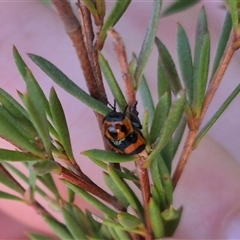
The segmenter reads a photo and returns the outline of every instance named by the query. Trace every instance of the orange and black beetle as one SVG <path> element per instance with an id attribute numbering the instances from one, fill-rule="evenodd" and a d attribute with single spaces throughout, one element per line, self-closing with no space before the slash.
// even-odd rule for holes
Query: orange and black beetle
<path id="1" fill-rule="evenodd" d="M 146 142 L 141 132 L 142 127 L 140 121 L 138 117 L 138 113 L 136 109 L 136 103 L 129 111 L 129 116 L 127 116 L 126 112 L 128 105 L 123 112 L 116 112 L 116 105 L 114 102 L 113 110 L 105 116 L 103 120 L 104 128 L 104 134 L 113 148 L 118 152 L 131 155 L 137 154 L 141 152 L 145 149 Z"/>

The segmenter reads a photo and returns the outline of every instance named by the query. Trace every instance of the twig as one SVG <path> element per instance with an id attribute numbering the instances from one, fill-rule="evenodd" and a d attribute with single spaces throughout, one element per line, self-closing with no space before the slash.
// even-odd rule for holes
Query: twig
<path id="1" fill-rule="evenodd" d="M 57 9 L 58 12 L 64 24 L 67 33 L 72 41 L 74 46 L 82 68 L 85 79 L 90 95 L 96 99 L 98 99 L 100 102 L 103 97 L 100 93 L 105 91 L 101 89 L 98 88 L 100 87 L 96 84 L 96 80 L 93 71 L 91 63 L 89 59 L 88 53 L 84 40 L 84 38 L 80 24 L 78 20 L 72 11 L 70 4 L 65 0 L 52 0 L 53 3 Z"/>
<path id="2" fill-rule="evenodd" d="M 94 183 L 90 183 L 84 179 L 81 178 L 72 172 L 64 168 L 62 168 L 62 172 L 59 174 L 62 178 L 75 185 L 92 194 L 96 196 L 113 206 L 120 211 L 124 211 L 125 209 L 123 205 L 119 203 L 117 199 L 113 196 L 109 194 L 102 189 Z"/>
<path id="3" fill-rule="evenodd" d="M 175 171 L 172 178 L 173 183 L 173 187 L 175 188 L 178 182 L 186 164 L 193 149 L 192 150 L 193 144 L 194 142 L 198 132 L 198 129 L 194 129 L 196 130 L 189 130 L 188 136 L 187 136 L 185 144 L 181 155 Z"/>
<path id="4" fill-rule="evenodd" d="M 142 167 L 146 160 L 146 156 L 145 151 L 143 153 L 139 154 L 139 159 L 136 163 L 139 175 L 139 177 L 141 188 L 142 196 L 143 200 L 143 204 L 145 216 L 145 222 L 147 230 L 147 234 L 146 239 L 147 239 L 151 240 L 152 238 L 153 232 L 152 234 L 152 229 L 150 220 L 148 207 L 151 195 L 150 192 L 150 186 L 148 173 L 148 169 Z"/>
<path id="5" fill-rule="evenodd" d="M 220 84 L 226 70 L 234 53 L 237 49 L 235 45 L 235 44 L 238 40 L 238 37 L 235 32 L 232 31 L 227 48 L 226 49 L 221 61 L 217 70 L 209 84 L 207 92 L 204 101 L 199 119 L 194 119 L 196 128 L 192 130 L 190 130 L 186 139 L 182 154 L 181 155 L 175 171 L 173 175 L 173 184 L 174 188 L 175 188 L 185 167 L 186 164 L 193 149 L 193 146 L 199 130 L 200 126 L 208 108 Z"/>
<path id="6" fill-rule="evenodd" d="M 129 68 L 126 54 L 124 44 L 119 34 L 113 29 L 112 29 L 108 31 L 108 35 L 112 38 L 114 47 L 114 51 L 117 57 L 120 68 L 122 73 L 122 77 L 124 81 L 126 90 L 126 94 L 127 98 L 128 106 L 131 107 L 136 103 L 136 93 L 135 93 L 132 81 L 131 76 L 129 72 Z"/>

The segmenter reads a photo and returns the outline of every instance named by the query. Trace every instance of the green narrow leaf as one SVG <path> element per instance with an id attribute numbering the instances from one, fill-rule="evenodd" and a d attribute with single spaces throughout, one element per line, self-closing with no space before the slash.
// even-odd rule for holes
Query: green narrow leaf
<path id="1" fill-rule="evenodd" d="M 37 137 L 37 133 L 31 122 L 28 118 L 28 115 L 25 109 L 10 95 L 2 89 L 0 87 L 0 101 L 4 109 L 6 109 L 15 120 L 21 128 L 24 133 L 25 131 L 25 135 L 28 136 L 29 136 L 30 139 L 34 139 Z"/>
<path id="2" fill-rule="evenodd" d="M 126 100 L 124 96 L 114 75 L 108 63 L 108 62 L 100 52 L 99 55 L 99 61 L 101 69 L 110 89 L 112 94 L 118 105 L 122 111 L 126 108 L 127 104 Z"/>
<path id="3" fill-rule="evenodd" d="M 232 21 L 231 16 L 229 12 L 227 12 L 225 18 L 221 33 L 219 40 L 217 49 L 216 53 L 212 70 L 211 78 L 213 77 L 220 63 L 222 57 L 226 48 L 230 35 L 232 28 Z"/>
<path id="4" fill-rule="evenodd" d="M 147 64 L 150 54 L 152 50 L 155 37 L 157 32 L 159 21 L 161 8 L 162 2 L 161 0 L 155 0 L 154 2 L 150 20 L 149 21 L 148 26 L 143 43 L 141 49 L 140 53 L 137 60 L 137 66 L 134 74 L 134 78 L 138 86 L 141 79 L 143 73 Z"/>
<path id="5" fill-rule="evenodd" d="M 94 159 L 106 162 L 117 163 L 126 162 L 135 161 L 139 158 L 135 155 L 129 155 L 118 153 L 102 150 L 97 149 L 93 149 L 91 150 L 87 150 L 81 153 L 82 154 L 90 158 L 90 159 Z"/>
<path id="6" fill-rule="evenodd" d="M 76 220 L 67 210 L 63 208 L 62 211 L 65 221 L 67 227 L 74 239 L 78 239 L 85 240 L 87 239 L 86 235 L 82 228 L 80 227 L 78 222 Z"/>
<path id="7" fill-rule="evenodd" d="M 200 55 L 199 64 L 198 68 L 195 71 L 194 87 L 193 96 L 193 110 L 196 114 L 196 117 L 199 117 L 201 112 L 202 106 L 204 100 L 207 83 L 208 78 L 208 74 L 210 58 L 210 38 L 209 33 L 206 33 L 203 39 Z"/>
<path id="8" fill-rule="evenodd" d="M 36 63 L 53 81 L 66 91 L 91 108 L 92 109 L 103 115 L 105 115 L 109 112 L 111 111 L 108 107 L 95 99 L 88 94 L 79 87 L 72 81 L 60 70 L 54 65 L 47 60 L 39 56 L 32 54 L 28 54 L 32 61 Z"/>
<path id="9" fill-rule="evenodd" d="M 61 198 L 56 185 L 53 178 L 51 174 L 46 174 L 42 176 L 38 176 L 38 179 L 53 193 L 58 199 Z"/>
<path id="10" fill-rule="evenodd" d="M 162 16 L 165 17 L 163 16 L 168 16 L 175 13 L 182 11 L 191 7 L 199 2 L 201 0 L 193 0 L 189 1 L 183 0 L 174 0 L 176 1 L 172 3 L 163 11 Z"/>
<path id="11" fill-rule="evenodd" d="M 61 173 L 62 169 L 62 167 L 56 162 L 52 160 L 42 160 L 44 161 L 40 161 L 35 164 L 34 165 L 33 167 L 36 172 L 36 174 L 42 176 L 48 173 L 57 173 L 55 174 Z"/>
<path id="12" fill-rule="evenodd" d="M 114 26 L 118 21 L 124 13 L 129 5 L 131 1 L 132 0 L 127 0 L 121 1 L 123 0 L 117 0 L 111 11 L 107 17 L 101 30 L 97 40 L 96 47 L 99 50 L 103 49 L 102 48 L 107 35 L 107 31 L 114 27 Z"/>
<path id="13" fill-rule="evenodd" d="M 45 214 L 42 213 L 42 216 L 45 221 L 51 228 L 60 239 L 65 239 L 72 240 L 73 238 L 71 234 L 65 225 L 57 220 L 53 217 L 49 215 Z"/>
<path id="14" fill-rule="evenodd" d="M 124 172 L 120 171 L 116 169 L 117 172 L 120 177 L 129 180 L 138 185 L 139 182 L 138 179 L 131 171 L 127 172 L 128 171 Z M 102 169 L 107 170 L 107 164 L 99 160 L 95 159 L 92 158 L 91 160 L 97 165 L 102 168 Z M 123 171 L 127 169 L 123 167 L 122 168 Z"/>
<path id="15" fill-rule="evenodd" d="M 168 93 L 170 97 L 169 102 L 170 105 L 172 101 L 171 98 L 171 91 L 169 83 L 167 78 L 165 74 L 162 66 L 161 63 L 160 57 L 158 57 L 158 68 L 157 73 L 158 79 L 157 84 L 158 90 L 157 88 L 158 92 L 158 99 L 159 99 L 166 93 Z"/>
<path id="16" fill-rule="evenodd" d="M 185 93 L 183 90 L 177 94 L 175 102 L 173 103 L 171 107 L 167 118 L 160 134 L 160 139 L 158 143 L 156 145 L 154 149 L 151 153 L 147 159 L 146 163 L 144 165 L 146 168 L 159 154 L 161 150 L 162 150 L 172 137 L 172 136 L 178 125 L 182 117 L 184 110 L 186 102 L 186 98 Z"/>
<path id="17" fill-rule="evenodd" d="M 163 149 L 162 148 L 161 155 L 169 171 L 170 172 L 171 172 L 173 157 L 173 146 L 172 137 Z M 174 134 L 175 136 L 175 133 Z"/>
<path id="18" fill-rule="evenodd" d="M 15 120 L 15 117 L 10 114 L 4 107 L 0 105 L 0 114 L 4 116 L 18 131 L 28 139 L 33 142 L 35 139 L 30 132 L 30 135 L 28 135 L 28 132 L 24 130 L 22 126 L 16 118 Z"/>
<path id="19" fill-rule="evenodd" d="M 89 222 L 87 217 L 79 207 L 75 205 L 72 205 L 73 213 L 75 218 L 81 226 L 84 230 L 89 236 L 93 236 L 94 234 L 94 230 L 93 230 L 91 225 L 90 222 Z"/>
<path id="20" fill-rule="evenodd" d="M 173 186 L 171 176 L 169 171 L 161 155 L 160 155 L 156 158 L 159 174 L 161 177 L 162 184 L 164 189 L 164 192 L 166 200 L 166 205 L 168 205 L 172 204 L 173 196 Z"/>
<path id="21" fill-rule="evenodd" d="M 32 240 L 54 240 L 54 238 L 51 238 L 45 235 L 36 233 L 27 233 L 28 237 Z"/>
<path id="22" fill-rule="evenodd" d="M 126 182 L 119 177 L 116 171 L 112 167 L 108 165 L 108 172 L 112 179 L 114 181 L 116 185 L 124 195 L 126 199 L 127 199 L 129 203 L 133 208 L 135 211 L 141 215 L 142 215 L 143 211 L 142 206 L 135 194 L 132 190 L 126 183 Z"/>
<path id="23" fill-rule="evenodd" d="M 34 144 L 35 143 L 30 142 L 29 139 L 20 132 L 19 131 L 16 126 L 12 123 L 3 111 L 1 111 L 0 112 L 0 136 L 4 139 L 21 149 L 23 149 L 43 159 L 45 158 L 45 157 L 41 151 L 41 150 L 37 148 Z"/>
<path id="24" fill-rule="evenodd" d="M 208 31 L 208 27 L 206 13 L 204 7 L 200 10 L 199 16 L 197 22 L 196 28 L 195 39 L 194 62 L 194 66 L 193 87 L 193 107 L 195 111 L 195 114 L 199 115 L 199 114 L 201 110 L 201 106 L 202 92 L 205 92 L 205 89 L 203 89 L 205 84 L 206 79 L 205 78 L 206 72 L 202 72 L 199 67 L 203 67 L 205 65 L 206 65 L 203 61 L 202 63 L 203 57 L 207 54 L 207 50 L 208 38 L 210 39 L 207 33 Z M 203 43 L 205 40 L 205 46 L 203 51 Z M 197 88 L 201 85 L 201 89 Z M 204 79 L 201 78 L 204 77 Z"/>
<path id="25" fill-rule="evenodd" d="M 95 215 L 93 213 L 88 210 L 85 211 L 86 215 L 87 218 L 89 223 L 90 223 L 93 230 L 95 234 L 93 235 L 96 236 L 99 232 L 101 227 L 101 223 L 97 221 L 96 222 Z"/>
<path id="26" fill-rule="evenodd" d="M 155 39 L 155 43 L 157 47 L 159 55 L 159 60 L 166 78 L 168 81 L 170 87 L 175 96 L 182 88 L 180 81 L 175 65 L 171 56 L 165 45 L 156 37 Z"/>
<path id="27" fill-rule="evenodd" d="M 37 175 L 33 168 L 33 165 L 36 163 L 32 162 L 28 162 L 27 164 L 29 172 L 29 174 L 28 183 L 31 189 L 30 190 L 32 199 L 34 199 L 34 194 L 36 189 L 36 185 Z"/>
<path id="28" fill-rule="evenodd" d="M 239 22 L 239 16 L 238 1 L 234 0 L 230 0 L 226 1 L 228 2 L 230 9 L 231 15 L 233 26 L 235 30 L 236 31 L 237 31 Z"/>
<path id="29" fill-rule="evenodd" d="M 22 195 L 24 194 L 24 189 L 18 184 L 17 183 L 14 178 L 13 179 L 7 170 L 6 171 L 2 164 L 0 164 L 0 183 L 8 187 L 13 190 Z"/>
<path id="30" fill-rule="evenodd" d="M 153 184 L 151 187 L 151 195 L 153 199 L 156 203 L 160 210 L 161 210 L 161 205 L 160 194 L 159 194 L 157 189 Z"/>
<path id="31" fill-rule="evenodd" d="M 7 93 L 4 89 L 0 88 L 0 101 L 5 108 L 14 116 L 19 116 L 20 114 L 20 118 L 23 118 L 28 119 L 28 115 L 26 111 L 11 95 Z"/>
<path id="32" fill-rule="evenodd" d="M 72 150 L 71 144 L 70 137 L 66 120 L 65 116 L 64 111 L 57 95 L 53 87 L 50 92 L 49 102 L 50 106 L 50 110 L 52 115 L 53 122 L 60 139 L 60 141 L 63 146 L 65 152 L 72 163 L 75 163 L 75 161 Z"/>
<path id="33" fill-rule="evenodd" d="M 213 116 L 205 125 L 198 134 L 194 143 L 194 144 L 193 148 L 195 149 L 203 137 L 209 130 L 218 119 L 225 110 L 238 94 L 239 94 L 240 90 L 240 83 L 228 97 L 221 106 L 218 110 Z"/>
<path id="34" fill-rule="evenodd" d="M 151 198 L 149 202 L 148 208 L 150 220 L 152 228 L 154 235 L 154 239 L 158 239 L 164 237 L 164 227 L 163 220 L 161 216 L 160 210 L 154 200 Z"/>
<path id="35" fill-rule="evenodd" d="M 13 53 L 15 61 L 19 71 L 23 78 L 23 79 L 25 82 L 26 83 L 28 92 L 31 92 L 33 98 L 35 97 L 39 102 L 39 103 L 43 105 L 45 110 L 50 117 L 51 117 L 48 101 L 44 93 L 34 77 L 31 73 L 29 69 L 23 60 L 15 46 L 13 48 Z"/>
<path id="36" fill-rule="evenodd" d="M 153 144 L 157 139 L 165 121 L 167 117 L 169 110 L 170 106 L 169 105 L 169 97 L 168 93 L 165 93 L 159 100 L 158 104 L 157 104 L 152 123 L 150 131 L 150 144 Z"/>
<path id="37" fill-rule="evenodd" d="M 142 221 L 135 216 L 130 214 L 126 212 L 120 212 L 117 217 L 119 222 L 124 228 L 129 229 L 133 229 L 139 227 L 141 225 L 143 225 Z"/>
<path id="38" fill-rule="evenodd" d="M 20 162 L 25 161 L 34 161 L 39 160 L 41 159 L 28 153 L 17 151 L 9 150 L 0 148 L 0 161 L 14 161 L 12 162 L 19 161 Z"/>
<path id="39" fill-rule="evenodd" d="M 115 211 L 108 207 L 100 201 L 94 197 L 90 194 L 78 187 L 64 180 L 63 180 L 65 184 L 77 194 L 79 195 L 89 203 L 96 207 L 96 208 L 101 210 L 103 212 L 112 217 L 117 217 L 117 213 Z"/>
<path id="40" fill-rule="evenodd" d="M 119 239 L 118 235 L 117 235 L 114 227 L 112 227 L 108 226 L 109 231 L 111 235 L 114 240 L 122 240 L 120 239 Z"/>
<path id="41" fill-rule="evenodd" d="M 158 205 L 161 211 L 162 210 L 166 207 L 165 191 L 163 187 L 162 180 L 161 182 L 161 177 L 158 166 L 157 160 L 154 160 L 150 166 L 149 166 L 154 186 L 156 189 L 158 193 L 159 205 Z"/>
<path id="42" fill-rule="evenodd" d="M 29 181 L 29 177 L 27 177 L 15 167 L 7 162 L 3 162 L 3 166 L 8 169 L 11 173 L 15 173 L 13 174 L 15 175 L 25 183 L 29 184 L 28 183 Z M 37 186 L 36 189 L 36 190 L 44 199 L 47 195 L 47 194 Z"/>
<path id="43" fill-rule="evenodd" d="M 130 240 L 131 240 L 130 236 L 129 235 L 126 231 L 116 228 L 115 227 L 115 231 L 119 238 L 119 239 Z"/>
<path id="44" fill-rule="evenodd" d="M 129 205 L 129 203 L 124 194 L 120 190 L 116 184 L 113 180 L 109 175 L 110 174 L 108 174 L 104 172 L 103 174 L 103 178 L 106 185 L 111 191 L 118 200 L 121 204 L 122 203 L 125 208 L 127 208 Z"/>
<path id="45" fill-rule="evenodd" d="M 3 199 L 11 200 L 16 201 L 23 201 L 21 198 L 12 194 L 7 193 L 2 191 L 0 191 L 0 198 Z"/>
<path id="46" fill-rule="evenodd" d="M 149 150 L 150 149 L 149 136 L 149 127 L 148 129 L 149 123 L 149 111 L 146 109 L 143 114 L 142 126 L 142 130 L 141 131 L 143 135 L 143 136 L 147 143 L 146 148 L 146 150 Z"/>
<path id="47" fill-rule="evenodd" d="M 68 189 L 68 202 L 72 204 L 73 204 L 75 200 L 75 193 L 70 189 Z"/>
<path id="48" fill-rule="evenodd" d="M 40 138 L 41 139 L 44 146 L 44 148 L 48 156 L 50 157 L 52 156 L 51 149 L 51 141 L 48 127 L 48 123 L 45 111 L 42 104 L 39 102 L 42 102 L 31 94 L 33 93 L 29 93 L 29 96 L 27 93 L 24 98 L 24 103 L 26 107 L 28 110 L 30 119 L 38 133 Z"/>
<path id="49" fill-rule="evenodd" d="M 173 157 L 174 157 L 178 149 L 179 145 L 181 141 L 186 127 L 187 121 L 185 116 L 183 115 L 181 120 L 177 128 L 173 138 Z"/>
<path id="50" fill-rule="evenodd" d="M 100 223 L 109 227 L 109 230 L 112 236 L 114 236 L 114 240 L 116 239 L 123 240 L 128 239 L 130 240 L 129 235 L 127 232 L 128 231 L 132 233 L 136 233 L 141 235 L 145 235 L 144 231 L 142 229 L 138 228 L 134 228 L 129 230 L 129 228 L 126 228 L 122 225 L 116 222 L 111 219 L 104 219 L 100 218 L 95 215 L 93 215 L 95 221 L 100 222 Z M 112 231 L 113 230 L 115 231 Z"/>
<path id="51" fill-rule="evenodd" d="M 195 70 L 198 69 L 199 64 L 200 60 L 201 48 L 205 34 L 208 32 L 208 28 L 206 14 L 204 7 L 203 7 L 200 12 L 198 17 L 196 29 L 195 38 L 195 42 L 194 59 L 194 66 Z M 195 80 L 195 75 L 194 77 L 194 82 Z"/>
<path id="52" fill-rule="evenodd" d="M 187 90 L 187 94 L 189 102 L 192 103 L 193 97 L 193 64 L 189 42 L 185 31 L 182 26 L 178 23 L 177 40 L 177 47 L 178 57 L 182 78 L 185 86 Z"/>
<path id="53" fill-rule="evenodd" d="M 149 124 L 152 124 L 153 117 L 155 109 L 154 104 L 149 87 L 148 86 L 146 79 L 144 75 L 142 75 L 142 78 L 139 85 L 139 89 L 138 89 L 140 93 L 142 103 L 144 108 L 148 110 L 149 114 Z"/>

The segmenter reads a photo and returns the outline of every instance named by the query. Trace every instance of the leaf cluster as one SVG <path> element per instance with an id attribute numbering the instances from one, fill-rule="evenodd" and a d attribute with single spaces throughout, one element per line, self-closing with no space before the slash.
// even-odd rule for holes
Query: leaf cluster
<path id="1" fill-rule="evenodd" d="M 237 32 L 239 21 L 238 14 L 236 17 L 237 7 L 230 1 L 226 1 L 231 12 L 227 12 L 218 45 L 211 74 L 209 70 L 210 54 L 210 33 L 204 8 L 200 12 L 197 22 L 194 53 L 192 54 L 187 34 L 181 24 L 177 25 L 177 50 L 180 73 L 178 73 L 175 62 L 164 43 L 156 37 L 162 4 L 160 0 L 154 0 L 152 13 L 142 46 L 137 57 L 134 53 L 129 64 L 122 41 L 114 38 L 117 56 L 121 70 L 125 75 L 126 94 L 122 91 L 106 58 L 100 52 L 109 33 L 117 35 L 112 29 L 119 20 L 131 2 L 117 0 L 107 17 L 105 1 L 94 1 L 82 0 L 77 3 L 82 12 L 87 11 L 98 30 L 96 41 L 91 40 L 85 28 L 81 30 L 87 42 L 83 44 L 86 49 L 86 58 L 90 58 L 95 78 L 99 67 L 116 101 L 118 108 L 122 111 L 136 99 L 136 92 L 140 91 L 140 100 L 145 108 L 142 133 L 146 141 L 146 151 L 137 155 L 126 155 L 110 151 L 95 149 L 87 150 L 81 153 L 90 159 L 103 170 L 103 179 L 111 194 L 102 189 L 83 173 L 73 154 L 70 137 L 64 111 L 56 91 L 53 87 L 47 99 L 39 84 L 15 47 L 13 51 L 15 62 L 26 85 L 26 93 L 17 92 L 23 104 L 19 103 L 3 89 L 0 89 L 0 136 L 15 146 L 16 150 L 0 149 L 0 181 L 17 193 L 13 194 L 0 191 L 0 198 L 24 202 L 41 210 L 41 215 L 60 239 L 152 239 L 172 236 L 178 225 L 183 208 L 175 209 L 173 205 L 173 192 L 177 181 L 174 174 L 172 179 L 172 162 L 179 148 L 187 125 L 189 133 L 195 136 L 186 140 L 191 152 L 240 91 L 239 84 L 205 126 L 201 126 L 204 115 L 213 84 L 218 75 L 230 43 L 236 46 L 237 42 L 229 43 L 232 29 Z M 105 104 L 83 90 L 52 63 L 42 57 L 32 54 L 27 55 L 37 65 L 56 83 L 73 96 L 102 116 L 112 111 Z M 158 92 L 158 98 L 155 104 L 148 86 L 147 79 L 144 74 L 154 43 L 158 51 L 157 74 L 156 88 Z M 96 216 L 88 210 L 84 211 L 74 204 L 75 195 L 80 196 L 102 212 L 102 216 Z M 59 221 L 37 202 L 37 194 L 49 200 L 50 207 L 58 210 L 63 215 L 64 223 Z M 199 1 L 176 1 L 161 14 L 167 15 L 186 8 Z M 68 189 L 68 200 L 64 200 L 54 182 L 52 174 L 57 174 Z M 29 170 L 29 176 L 25 175 L 10 162 L 22 162 Z M 123 167 L 123 162 L 135 162 L 138 173 Z M 29 232 L 30 239 L 51 239 L 46 236 Z M 24 189 L 16 179 L 20 179 L 29 185 L 29 189 Z M 51 196 L 38 185 L 40 181 L 52 194 Z M 83 14 L 85 24 L 90 19 Z M 143 194 L 143 200 L 138 199 Z"/>

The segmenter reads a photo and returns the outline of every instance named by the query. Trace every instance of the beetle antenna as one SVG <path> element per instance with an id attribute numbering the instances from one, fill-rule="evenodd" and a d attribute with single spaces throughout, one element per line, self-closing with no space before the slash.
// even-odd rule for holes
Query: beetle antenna
<path id="1" fill-rule="evenodd" d="M 106 99 L 108 105 L 115 111 L 116 111 L 116 100 L 114 98 L 114 104 L 113 105 Z"/>

